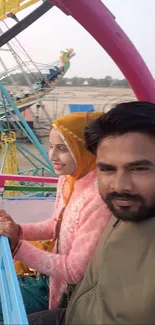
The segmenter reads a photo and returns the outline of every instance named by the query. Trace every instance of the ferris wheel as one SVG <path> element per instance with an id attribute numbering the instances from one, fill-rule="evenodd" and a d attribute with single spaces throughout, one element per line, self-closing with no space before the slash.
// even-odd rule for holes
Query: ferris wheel
<path id="1" fill-rule="evenodd" d="M 38 2 L 41 0 L 27 0 L 26 2 L 22 0 L 0 0 L 0 21 L 4 20 L 6 18 L 10 17 L 15 19 L 15 15 L 19 12 Z"/>
<path id="2" fill-rule="evenodd" d="M 41 175 L 47 172 L 53 174 L 53 167 L 49 159 L 46 151 L 39 141 L 36 133 L 34 132 L 26 121 L 23 112 L 29 111 L 32 105 L 36 104 L 42 108 L 45 105 L 41 102 L 58 84 L 70 67 L 70 60 L 74 55 L 73 49 L 68 49 L 62 51 L 58 60 L 51 63 L 43 64 L 34 62 L 28 53 L 19 41 L 16 36 L 19 32 L 27 27 L 51 8 L 52 4 L 45 2 L 40 2 L 39 6 L 21 21 L 17 18 L 16 14 L 22 10 L 40 1 L 31 0 L 26 1 L 18 0 L 0 0 L 0 69 L 0 89 L 0 110 L 1 158 L 1 162 L 0 172 L 6 174 L 24 174 L 28 172 L 32 175 Z M 19 87 L 15 79 L 16 74 L 22 74 L 28 89 L 25 93 L 19 93 Z M 29 171 L 20 168 L 17 159 L 18 153 L 23 156 L 29 161 L 30 165 Z M 1 53 L 6 51 L 9 52 L 16 64 L 10 69 L 8 68 L 4 58 L 3 60 Z M 4 88 L 6 78 L 18 91 L 18 94 L 9 92 Z M 27 148 L 18 141 L 22 138 L 31 143 L 37 154 L 32 154 L 32 151 Z M 10 18 L 14 19 L 15 23 L 13 27 L 9 28 L 5 18 Z"/>

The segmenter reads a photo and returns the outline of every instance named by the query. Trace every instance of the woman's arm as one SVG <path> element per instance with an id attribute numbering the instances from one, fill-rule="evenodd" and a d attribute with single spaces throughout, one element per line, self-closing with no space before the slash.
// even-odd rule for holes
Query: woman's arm
<path id="1" fill-rule="evenodd" d="M 55 218 L 53 217 L 51 218 L 46 220 L 42 222 L 34 223 L 20 224 L 20 225 L 22 229 L 22 234 L 21 239 L 27 240 L 28 241 L 32 241 L 45 240 L 52 239 L 54 236 L 54 230 Z"/>
<path id="2" fill-rule="evenodd" d="M 32 247 L 30 244 L 25 241 L 23 241 L 16 254 L 14 258 L 21 261 L 30 267 L 42 273 L 50 276 L 54 275 L 54 276 L 71 284 L 77 283 L 82 277 L 93 254 L 99 241 L 100 237 L 104 230 L 104 229 L 110 218 L 110 213 L 106 206 L 98 195 L 97 196 L 90 198 L 87 205 L 81 212 L 79 228 L 76 238 L 73 243 L 70 251 L 68 255 L 53 254 L 48 252 L 42 251 L 36 247 Z"/>

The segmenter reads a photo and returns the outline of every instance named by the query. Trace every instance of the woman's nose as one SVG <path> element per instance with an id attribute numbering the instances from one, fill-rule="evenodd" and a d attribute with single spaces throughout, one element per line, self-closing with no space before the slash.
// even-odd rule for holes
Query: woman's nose
<path id="1" fill-rule="evenodd" d="M 56 149 L 53 148 L 49 150 L 49 157 L 51 161 L 56 161 L 58 158 L 58 154 Z"/>

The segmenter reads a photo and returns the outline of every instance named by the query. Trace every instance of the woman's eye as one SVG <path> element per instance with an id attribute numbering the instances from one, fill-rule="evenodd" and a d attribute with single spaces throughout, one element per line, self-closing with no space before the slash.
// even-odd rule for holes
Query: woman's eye
<path id="1" fill-rule="evenodd" d="M 59 149 L 60 151 L 67 152 L 68 150 L 69 149 L 65 146 L 60 146 Z"/>
<path id="2" fill-rule="evenodd" d="M 50 144 L 49 149 L 52 150 L 54 149 L 61 152 L 67 152 L 68 150 L 68 148 L 67 147 L 62 145 L 61 147 L 61 145 L 57 146 L 54 147 L 54 146 Z"/>

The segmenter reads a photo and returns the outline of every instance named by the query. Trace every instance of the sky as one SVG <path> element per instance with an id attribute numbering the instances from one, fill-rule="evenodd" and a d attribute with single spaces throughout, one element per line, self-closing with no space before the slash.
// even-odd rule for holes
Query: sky
<path id="1" fill-rule="evenodd" d="M 73 76 L 88 78 L 88 77 L 103 78 L 108 75 L 110 75 L 114 78 L 124 78 L 120 70 L 104 50 L 90 34 L 77 22 L 72 17 L 67 16 L 58 9 L 54 7 L 37 21 L 24 31 L 17 36 L 18 39 L 35 62 L 47 63 L 58 60 L 60 51 L 66 48 L 73 48 L 77 55 L 72 59 L 70 68 L 65 77 L 75 77 Z M 154 77 L 155 77 L 155 0 L 104 0 L 103 2 L 116 18 L 117 22 L 132 41 L 145 61 Z M 1 54 L 7 66 L 10 67 L 15 65 L 10 55 L 5 52 Z M 30 7 L 17 15 L 20 20 L 39 5 L 39 3 Z M 9 19 L 5 20 L 9 26 L 15 24 Z M 75 2 L 79 0 L 71 0 Z M 19 51 L 18 46 L 16 51 Z M 1 28 L 3 25 L 1 22 Z"/>

